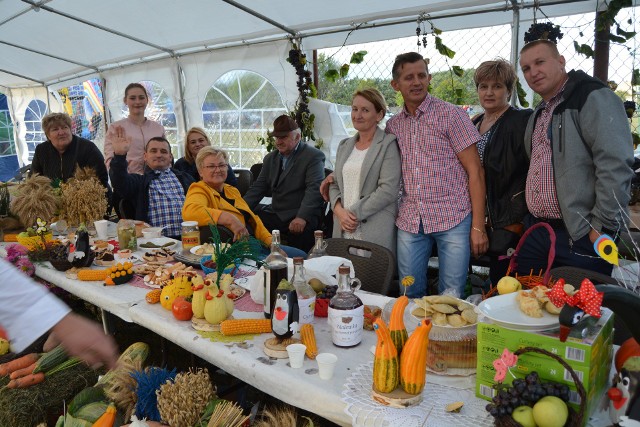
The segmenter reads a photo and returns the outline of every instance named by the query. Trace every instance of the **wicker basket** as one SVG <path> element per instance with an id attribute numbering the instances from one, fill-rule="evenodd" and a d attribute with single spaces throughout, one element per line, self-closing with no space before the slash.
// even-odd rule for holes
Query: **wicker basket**
<path id="1" fill-rule="evenodd" d="M 72 265 L 68 260 L 64 259 L 49 259 L 50 262 L 55 269 L 59 271 L 66 271 L 72 268 L 73 267 Z"/>
<path id="2" fill-rule="evenodd" d="M 515 276 L 524 288 L 532 289 L 536 286 L 543 285 L 549 287 L 553 287 L 553 282 L 550 271 L 552 267 L 555 256 L 555 248 L 556 236 L 552 227 L 548 223 L 541 222 L 535 224 L 525 231 L 521 237 L 516 248 L 511 257 L 506 274 L 508 276 L 515 272 L 517 268 L 517 257 L 523 244 L 528 236 L 536 229 L 542 227 L 546 228 L 549 234 L 551 244 L 549 250 L 546 270 L 544 272 L 540 271 L 536 274 L 532 271 L 529 275 L 521 276 L 516 274 Z M 483 299 L 493 296 L 497 294 L 497 287 L 493 286 L 489 291 L 483 295 Z"/>
<path id="3" fill-rule="evenodd" d="M 580 398 L 579 410 L 576 412 L 571 406 L 567 405 L 569 413 L 569 417 L 564 427 L 581 427 L 582 425 L 586 407 L 586 392 L 582 383 L 577 375 L 570 365 L 560 357 L 550 352 L 543 349 L 532 347 L 525 347 L 514 352 L 514 354 L 518 356 L 525 353 L 538 353 L 549 357 L 560 363 L 570 374 L 576 386 L 576 388 Z M 495 419 L 495 426 L 502 427 L 522 427 L 520 423 L 516 422 L 511 416 L 503 416 Z"/>

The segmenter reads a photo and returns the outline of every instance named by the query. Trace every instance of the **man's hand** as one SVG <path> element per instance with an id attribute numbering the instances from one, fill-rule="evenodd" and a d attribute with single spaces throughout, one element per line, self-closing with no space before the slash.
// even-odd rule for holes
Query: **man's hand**
<path id="1" fill-rule="evenodd" d="M 483 227 L 472 227 L 470 234 L 470 240 L 471 252 L 474 257 L 477 258 L 483 255 L 488 249 L 489 243 L 487 235 L 485 230 L 483 225 Z"/>
<path id="2" fill-rule="evenodd" d="M 50 335 L 44 345 L 44 350 L 49 351 L 60 343 L 69 355 L 77 357 L 93 368 L 97 368 L 103 365 L 110 369 L 116 366 L 118 354 L 117 353 L 117 347 L 112 337 L 105 334 L 99 325 L 83 317 L 70 312 L 54 326 Z"/>
<path id="3" fill-rule="evenodd" d="M 125 129 L 121 126 L 115 125 L 114 128 L 115 129 L 114 136 L 112 139 L 112 146 L 115 155 L 126 155 L 130 148 L 132 141 L 131 137 L 127 137 Z"/>
<path id="4" fill-rule="evenodd" d="M 589 238 L 592 244 L 599 238 L 601 234 L 597 231 L 594 229 L 590 229 L 589 234 Z"/>
<path id="5" fill-rule="evenodd" d="M 307 222 L 304 219 L 297 217 L 290 222 L 289 227 L 289 231 L 294 234 L 299 234 L 303 232 Z"/>
<path id="6" fill-rule="evenodd" d="M 335 174 L 331 173 L 321 182 L 320 188 L 320 192 L 322 196 L 325 201 L 329 201 L 330 197 L 329 196 L 329 191 L 330 183 L 331 185 L 334 181 L 334 175 Z"/>

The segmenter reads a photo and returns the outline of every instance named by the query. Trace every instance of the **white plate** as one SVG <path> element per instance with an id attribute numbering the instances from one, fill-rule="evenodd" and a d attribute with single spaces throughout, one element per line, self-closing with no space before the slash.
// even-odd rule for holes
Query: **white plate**
<path id="1" fill-rule="evenodd" d="M 197 250 L 203 247 L 205 245 L 200 245 L 192 247 L 189 251 L 192 253 L 192 254 L 202 256 L 212 255 L 212 253 L 205 253 L 199 254 L 198 255 Z M 224 248 L 229 245 L 226 243 L 221 243 L 221 249 L 225 249 Z"/>
<path id="2" fill-rule="evenodd" d="M 556 315 L 552 315 L 543 310 L 543 317 L 536 318 L 525 315 L 520 309 L 516 300 L 517 292 L 516 292 L 489 298 L 481 302 L 477 308 L 479 312 L 499 325 L 514 329 L 532 331 L 539 331 L 553 329 L 559 327 L 559 317 Z"/>
<path id="3" fill-rule="evenodd" d="M 148 250 L 161 249 L 159 248 L 166 244 L 168 245 L 164 247 L 166 248 L 171 248 L 176 245 L 177 241 L 174 240 L 166 237 L 162 237 L 158 238 L 154 238 L 148 239 L 144 242 L 139 244 L 139 247 L 144 250 Z M 145 243 L 152 243 L 158 246 L 159 247 L 152 248 L 154 247 L 147 247 L 143 246 L 144 244 Z"/>

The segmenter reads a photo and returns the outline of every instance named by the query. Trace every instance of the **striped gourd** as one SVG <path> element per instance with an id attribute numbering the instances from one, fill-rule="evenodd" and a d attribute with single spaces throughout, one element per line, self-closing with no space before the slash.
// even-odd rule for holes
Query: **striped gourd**
<path id="1" fill-rule="evenodd" d="M 82 269 L 77 272 L 77 276 L 78 280 L 85 281 L 104 281 L 108 275 L 110 270 L 108 269 L 94 270 L 96 269 Z"/>
<path id="2" fill-rule="evenodd" d="M 300 329 L 300 335 L 302 343 L 306 346 L 305 353 L 309 359 L 315 359 L 318 353 L 317 349 L 317 345 L 315 335 L 314 328 L 312 324 L 307 323 L 302 325 Z"/>
<path id="3" fill-rule="evenodd" d="M 230 335 L 251 334 L 267 333 L 272 331 L 271 326 L 271 319 L 228 319 L 230 320 L 225 320 L 220 323 L 220 332 L 226 336 Z"/>
<path id="4" fill-rule="evenodd" d="M 411 335 L 405 345 L 401 355 L 400 370 L 400 382 L 404 391 L 412 395 L 416 395 L 421 393 L 425 385 L 427 355 L 429 340 L 429 335 L 432 325 L 430 319 L 423 319 L 416 329 Z"/>
<path id="5" fill-rule="evenodd" d="M 399 380 L 398 376 L 399 368 L 399 360 L 397 350 L 393 343 L 388 329 L 384 322 L 381 318 L 377 318 L 373 326 L 377 336 L 377 342 L 374 359 L 373 374 L 373 386 L 374 390 L 384 393 L 388 393 L 392 391 L 397 387 Z"/>
<path id="6" fill-rule="evenodd" d="M 390 335 L 399 355 L 401 355 L 403 347 L 408 339 L 408 334 L 403 319 L 405 310 L 409 302 L 409 298 L 403 295 L 396 300 L 391 312 L 389 323 L 389 327 Z"/>

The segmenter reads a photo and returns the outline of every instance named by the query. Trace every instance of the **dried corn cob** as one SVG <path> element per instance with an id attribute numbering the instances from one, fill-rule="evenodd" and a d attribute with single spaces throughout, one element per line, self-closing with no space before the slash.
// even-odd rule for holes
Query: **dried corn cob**
<path id="1" fill-rule="evenodd" d="M 97 270 L 91 269 L 81 269 L 77 274 L 78 280 L 89 281 L 104 281 L 108 275 L 109 271 L 108 269 Z"/>
<path id="2" fill-rule="evenodd" d="M 309 324 L 305 324 L 301 326 L 300 333 L 302 343 L 306 346 L 306 354 L 309 359 L 315 359 L 318 353 L 315 335 L 313 325 Z"/>
<path id="3" fill-rule="evenodd" d="M 159 302 L 162 291 L 162 289 L 154 289 L 147 293 L 145 297 L 146 301 L 151 304 L 154 304 Z"/>
<path id="4" fill-rule="evenodd" d="M 220 325 L 220 330 L 223 335 L 255 334 L 262 333 L 267 333 L 272 331 L 271 326 L 271 319 L 231 319 L 222 321 Z"/>

